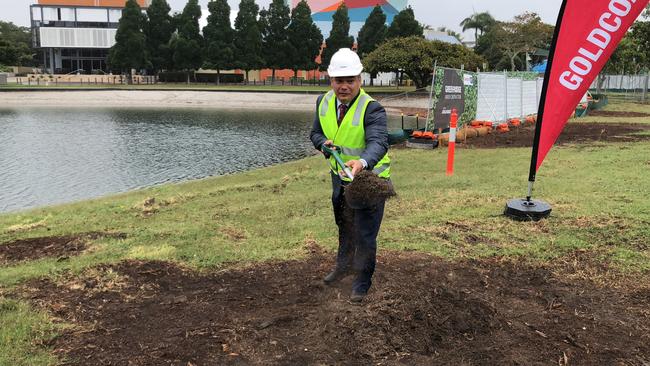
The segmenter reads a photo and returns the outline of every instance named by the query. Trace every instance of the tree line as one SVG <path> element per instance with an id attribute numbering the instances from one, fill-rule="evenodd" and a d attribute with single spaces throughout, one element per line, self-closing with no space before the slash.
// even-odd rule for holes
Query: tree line
<path id="1" fill-rule="evenodd" d="M 10 22 L 0 21 L 0 72 L 4 70 L 4 66 L 31 66 L 35 65 L 35 57 L 36 53 L 32 47 L 30 28 L 17 26 Z"/>
<path id="2" fill-rule="evenodd" d="M 164 71 L 185 71 L 189 80 L 190 72 L 199 68 L 214 69 L 220 78 L 221 70 L 240 69 L 245 72 L 247 81 L 249 71 L 265 68 L 272 70 L 272 79 L 275 79 L 275 70 L 291 69 L 296 77 L 298 70 L 326 70 L 333 53 L 344 47 L 352 48 L 355 42 L 354 37 L 349 35 L 350 22 L 347 8 L 343 2 L 334 14 L 331 33 L 326 40 L 311 18 L 311 9 L 306 1 L 300 1 L 293 10 L 282 0 L 273 0 L 267 9 L 260 9 L 254 0 L 241 0 L 233 27 L 230 20 L 231 9 L 226 0 L 213 0 L 208 3 L 207 25 L 201 30 L 199 26 L 201 10 L 197 0 L 189 0 L 181 13 L 170 14 L 171 9 L 166 0 L 154 0 L 144 13 L 135 0 L 128 0 L 118 27 L 115 44 L 109 52 L 109 66 L 113 69 L 128 72 L 132 69 L 146 69 L 153 73 Z M 409 7 L 398 13 L 390 26 L 386 26 L 386 17 L 380 6 L 376 6 L 362 28 L 357 41 L 361 55 L 368 54 L 388 39 L 417 35 L 421 37 L 423 28 L 415 19 L 413 10 Z M 318 65 L 315 60 L 320 53 L 321 59 Z M 321 54 L 324 42 L 326 46 Z"/>
<path id="3" fill-rule="evenodd" d="M 540 17 L 534 13 L 524 13 L 516 17 L 511 21 L 498 21 L 486 12 L 474 14 L 464 19 L 460 24 L 464 30 L 474 30 L 476 42 L 475 51 L 486 60 L 489 69 L 498 70 L 509 69 L 513 71 L 526 71 L 531 66 L 530 61 L 537 63 L 547 58 L 544 53 L 535 55 L 536 51 L 549 51 L 552 41 L 554 26 L 543 23 Z M 644 73 L 650 71 L 650 20 L 650 4 L 642 17 L 647 20 L 638 20 L 627 33 L 606 65 L 603 72 L 625 74 Z"/>
<path id="4" fill-rule="evenodd" d="M 234 28 L 230 20 L 230 8 L 226 0 L 213 0 L 208 3 L 208 24 L 200 31 L 201 10 L 196 0 L 189 0 L 182 13 L 170 14 L 171 9 L 166 0 L 154 0 L 144 14 L 135 0 L 127 0 L 117 33 L 115 46 L 111 49 L 109 60 L 111 69 L 123 71 L 147 69 L 151 74 L 163 71 L 185 71 L 189 77 L 191 71 L 201 67 L 218 71 L 236 68 L 247 71 L 263 68 L 271 69 L 273 80 L 277 69 L 292 69 L 296 76 L 298 70 L 326 69 L 332 54 L 341 47 L 352 47 L 355 40 L 349 34 L 350 23 L 347 9 L 344 4 L 334 14 L 331 34 L 327 40 L 319 65 L 315 62 L 323 44 L 323 36 L 312 20 L 309 5 L 303 0 L 292 10 L 281 0 L 273 0 L 268 9 L 259 9 L 254 0 L 241 0 Z M 549 50 L 554 27 L 543 23 L 536 13 L 524 13 L 509 21 L 497 21 L 488 12 L 472 14 L 460 23 L 463 31 L 474 30 L 476 42 L 473 53 L 462 47 L 422 40 L 423 26 L 416 21 L 412 9 L 408 7 L 396 15 L 390 26 L 386 26 L 386 16 L 380 7 L 376 5 L 356 38 L 357 50 L 367 70 L 375 77 L 378 72 L 400 70 L 419 84 L 426 84 L 426 75 L 432 68 L 431 59 L 437 60 L 440 66 L 490 70 L 526 70 L 533 64 L 541 62 L 546 56 L 535 51 Z M 626 35 L 604 69 L 605 73 L 644 73 L 650 70 L 650 12 L 646 10 L 645 19 L 637 21 Z M 29 28 L 0 21 L 0 65 L 35 66 L 39 63 L 31 43 L 31 34 Z M 439 29 L 461 40 L 459 34 L 445 28 Z"/>

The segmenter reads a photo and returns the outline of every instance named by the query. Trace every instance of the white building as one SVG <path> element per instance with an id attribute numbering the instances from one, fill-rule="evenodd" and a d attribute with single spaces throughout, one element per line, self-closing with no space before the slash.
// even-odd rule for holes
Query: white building
<path id="1" fill-rule="evenodd" d="M 115 36 L 125 2 L 124 0 L 39 0 L 37 4 L 30 6 L 31 26 L 34 47 L 42 51 L 43 64 L 49 73 L 81 73 L 86 74 L 107 72 L 106 62 L 109 50 L 115 43 Z M 150 0 L 138 0 L 139 4 L 143 7 L 149 6 Z"/>

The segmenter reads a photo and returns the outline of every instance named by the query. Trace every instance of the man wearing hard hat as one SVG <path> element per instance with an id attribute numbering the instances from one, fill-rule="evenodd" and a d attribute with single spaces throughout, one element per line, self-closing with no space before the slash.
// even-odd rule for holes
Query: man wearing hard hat
<path id="1" fill-rule="evenodd" d="M 384 108 L 361 89 L 361 74 L 363 67 L 357 54 L 348 48 L 342 48 L 333 55 L 327 71 L 331 82 L 331 90 L 317 99 L 317 113 L 310 136 L 315 148 L 321 151 L 323 146 L 336 149 L 353 176 L 364 169 L 371 170 L 381 178 L 390 179 L 390 160 L 387 153 L 388 147 L 387 116 Z M 340 168 L 334 158 L 325 154 L 330 162 L 333 191 L 332 198 L 335 220 L 339 230 L 339 244 L 335 269 L 324 278 L 325 284 L 331 284 L 349 275 L 355 275 L 350 300 L 354 302 L 361 302 L 370 288 L 376 262 L 377 237 L 383 216 L 384 201 L 371 208 L 355 209 L 347 207 L 344 197 L 346 185 L 352 180 Z M 353 212 L 354 219 L 344 216 L 344 212 Z"/>

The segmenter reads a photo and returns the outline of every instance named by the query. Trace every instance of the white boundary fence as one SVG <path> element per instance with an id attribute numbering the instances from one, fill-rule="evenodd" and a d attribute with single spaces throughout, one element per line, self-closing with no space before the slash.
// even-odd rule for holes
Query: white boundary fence
<path id="1" fill-rule="evenodd" d="M 539 106 L 544 79 L 536 74 L 526 73 L 492 72 L 493 73 L 478 72 L 477 77 L 478 88 L 477 92 L 475 120 L 488 121 L 498 124 L 504 123 L 513 118 L 523 118 L 527 116 L 536 114 Z M 639 75 L 599 75 L 591 86 L 590 93 L 606 94 L 610 100 L 620 100 L 636 102 L 650 102 L 650 73 Z M 382 102 L 395 107 L 412 107 L 424 109 L 434 107 L 436 102 L 435 98 L 431 101 L 420 91 L 418 95 L 414 94 L 410 97 L 408 92 L 392 97 L 385 98 Z"/>
<path id="2" fill-rule="evenodd" d="M 649 74 L 627 75 L 599 75 L 597 79 L 592 83 L 590 90 L 598 94 L 606 94 L 611 99 L 616 99 L 632 101 L 639 101 L 644 102 L 648 101 L 648 92 L 650 88 L 650 72 Z"/>
<path id="3" fill-rule="evenodd" d="M 478 73 L 478 94 L 476 120 L 480 120 L 504 123 L 513 118 L 524 118 L 529 115 L 537 113 L 538 106 L 543 82 L 543 78 L 538 78 L 535 80 L 527 80 L 522 77 L 509 77 L 507 73 Z"/>

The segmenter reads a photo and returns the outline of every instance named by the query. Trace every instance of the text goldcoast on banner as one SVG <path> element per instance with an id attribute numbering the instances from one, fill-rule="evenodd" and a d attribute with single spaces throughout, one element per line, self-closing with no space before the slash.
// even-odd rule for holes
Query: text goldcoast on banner
<path id="1" fill-rule="evenodd" d="M 623 23 L 622 18 L 629 16 L 633 6 L 636 0 L 612 0 L 609 4 L 608 11 L 601 15 L 599 21 L 599 27 L 592 30 L 586 41 L 592 45 L 581 47 L 578 52 L 580 55 L 573 58 L 569 65 L 570 71 L 565 71 L 561 74 L 560 79 L 561 85 L 572 91 L 576 90 L 581 86 L 585 76 L 591 72 L 593 67 L 593 62 L 597 62 L 603 54 L 605 49 L 610 45 L 612 38 L 610 33 L 617 32 Z"/>

